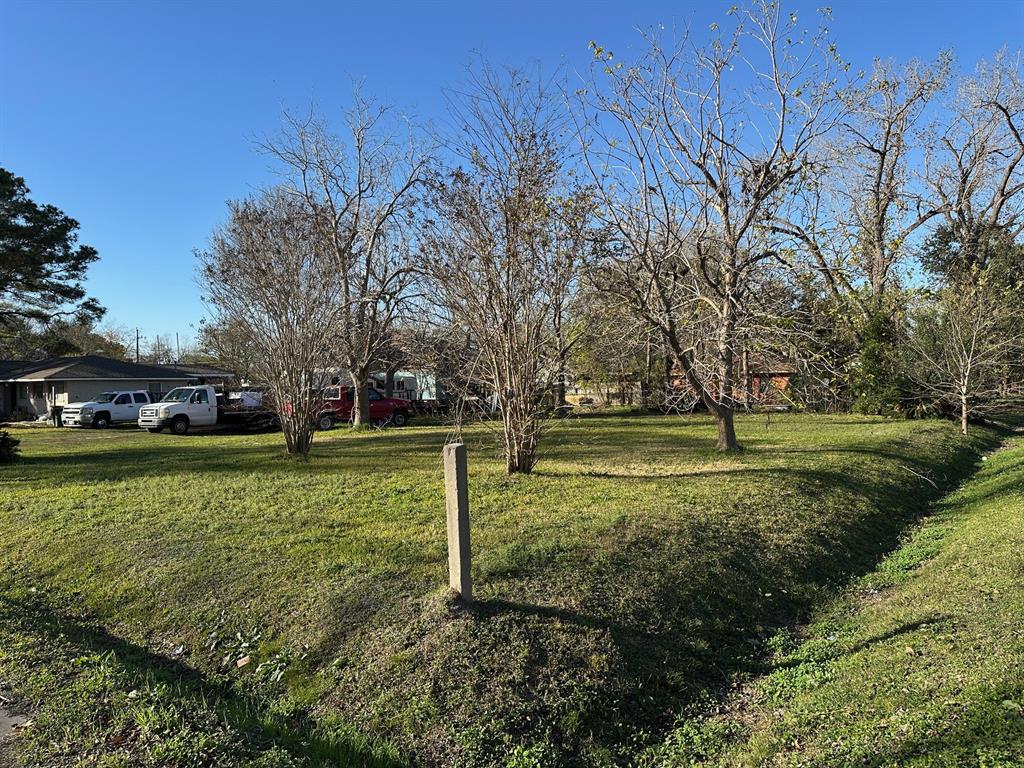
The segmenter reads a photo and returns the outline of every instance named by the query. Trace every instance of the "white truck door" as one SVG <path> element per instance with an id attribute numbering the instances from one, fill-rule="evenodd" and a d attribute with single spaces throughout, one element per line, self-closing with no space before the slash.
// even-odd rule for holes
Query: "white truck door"
<path id="1" fill-rule="evenodd" d="M 133 409 L 132 398 L 130 394 L 120 394 L 114 400 L 111 406 L 111 417 L 112 421 L 117 422 L 128 421 L 135 418 Z"/>
<path id="2" fill-rule="evenodd" d="M 216 410 L 215 403 L 211 403 L 209 391 L 207 388 L 200 388 L 195 391 L 190 401 L 190 419 L 193 424 L 198 425 L 212 425 L 216 423 Z"/>

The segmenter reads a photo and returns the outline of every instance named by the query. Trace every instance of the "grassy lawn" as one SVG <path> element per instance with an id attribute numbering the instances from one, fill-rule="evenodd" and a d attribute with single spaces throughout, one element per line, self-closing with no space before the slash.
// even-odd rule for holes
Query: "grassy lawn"
<path id="1" fill-rule="evenodd" d="M 816 618 L 800 637 L 776 637 L 773 671 L 739 696 L 726 715 L 680 728 L 651 762 L 673 765 L 812 766 L 1024 766 L 1024 437 L 990 457 L 976 477 L 939 503 L 937 511 L 897 550 Z"/>
<path id="2" fill-rule="evenodd" d="M 281 458 L 280 435 L 155 435 L 130 431 L 20 430 L 24 460 L 0 469 L 0 688 L 35 717 L 16 743 L 23 763 L 52 765 L 399 765 L 410 759 L 433 765 L 621 765 L 665 738 L 683 714 L 724 696 L 734 681 L 762 670 L 765 642 L 895 547 L 905 527 L 969 472 L 996 437 L 983 430 L 964 440 L 949 423 L 775 415 L 741 418 L 737 429 L 747 451 L 731 458 L 713 453 L 713 426 L 705 417 L 610 417 L 570 420 L 551 433 L 535 476 L 505 478 L 493 435 L 479 427 L 468 433 L 476 605 L 468 611 L 448 599 L 440 451 L 448 431 L 441 427 L 319 435 L 308 463 Z"/>

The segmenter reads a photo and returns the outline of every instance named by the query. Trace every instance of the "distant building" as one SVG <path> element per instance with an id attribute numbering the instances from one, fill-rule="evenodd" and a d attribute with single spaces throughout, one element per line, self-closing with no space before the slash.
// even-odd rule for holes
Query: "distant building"
<path id="1" fill-rule="evenodd" d="M 0 360 L 0 416 L 8 417 L 16 413 L 38 416 L 46 414 L 52 406 L 90 400 L 104 391 L 121 390 L 144 390 L 160 396 L 175 387 L 205 379 L 226 379 L 233 375 L 229 372 L 203 365 L 162 365 L 130 362 L 94 355 L 76 357 L 59 357 L 38 361 Z"/>
<path id="2" fill-rule="evenodd" d="M 744 355 L 741 356 L 739 375 L 734 396 L 741 404 L 749 407 L 779 405 L 787 405 L 791 403 L 789 392 L 791 380 L 796 373 L 796 369 L 791 362 L 777 357 Z"/>
<path id="3" fill-rule="evenodd" d="M 744 352 L 737 355 L 733 387 L 733 399 L 739 407 L 752 408 L 767 406 L 786 406 L 791 403 L 788 394 L 791 380 L 797 369 L 789 362 L 783 359 L 751 354 Z M 674 364 L 671 370 L 670 382 L 677 392 L 687 392 L 696 397 L 683 372 Z"/>
<path id="4" fill-rule="evenodd" d="M 373 372 L 370 377 L 374 386 L 388 397 L 409 400 L 438 400 L 438 388 L 436 376 L 431 372 L 423 370 L 399 370 L 391 373 L 389 386 L 389 376 L 387 372 Z"/>

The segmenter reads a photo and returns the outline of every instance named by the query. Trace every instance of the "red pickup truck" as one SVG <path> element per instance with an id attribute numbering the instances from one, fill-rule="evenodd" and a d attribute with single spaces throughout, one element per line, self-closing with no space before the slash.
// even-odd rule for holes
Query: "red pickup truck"
<path id="1" fill-rule="evenodd" d="M 317 428 L 323 430 L 331 429 L 336 423 L 346 423 L 351 421 L 354 396 L 353 390 L 349 388 L 342 390 L 336 387 L 325 391 L 325 401 L 315 420 Z M 410 416 L 410 402 L 401 399 L 385 397 L 371 386 L 368 391 L 370 421 L 374 423 L 388 423 L 398 427 L 407 426 Z"/>

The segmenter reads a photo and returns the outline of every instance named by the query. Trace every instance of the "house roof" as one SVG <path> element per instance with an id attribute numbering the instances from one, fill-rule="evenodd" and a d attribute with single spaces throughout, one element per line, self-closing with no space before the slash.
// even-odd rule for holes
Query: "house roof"
<path id="1" fill-rule="evenodd" d="M 78 357 L 57 357 L 33 362 L 19 361 L 0 361 L 0 381 L 74 380 L 89 379 L 108 379 L 187 380 L 202 375 L 227 375 L 227 372 L 202 366 L 173 366 L 130 362 L 96 355 L 87 355 Z"/>
<path id="2" fill-rule="evenodd" d="M 21 360 L 0 360 L 0 379 L 6 378 L 9 372 L 17 371 L 27 366 L 31 365 L 31 361 Z"/>
<path id="3" fill-rule="evenodd" d="M 163 365 L 157 366 L 164 368 L 187 374 L 194 377 L 234 377 L 234 372 L 204 364 L 179 363 L 179 364 L 165 366 Z"/>

